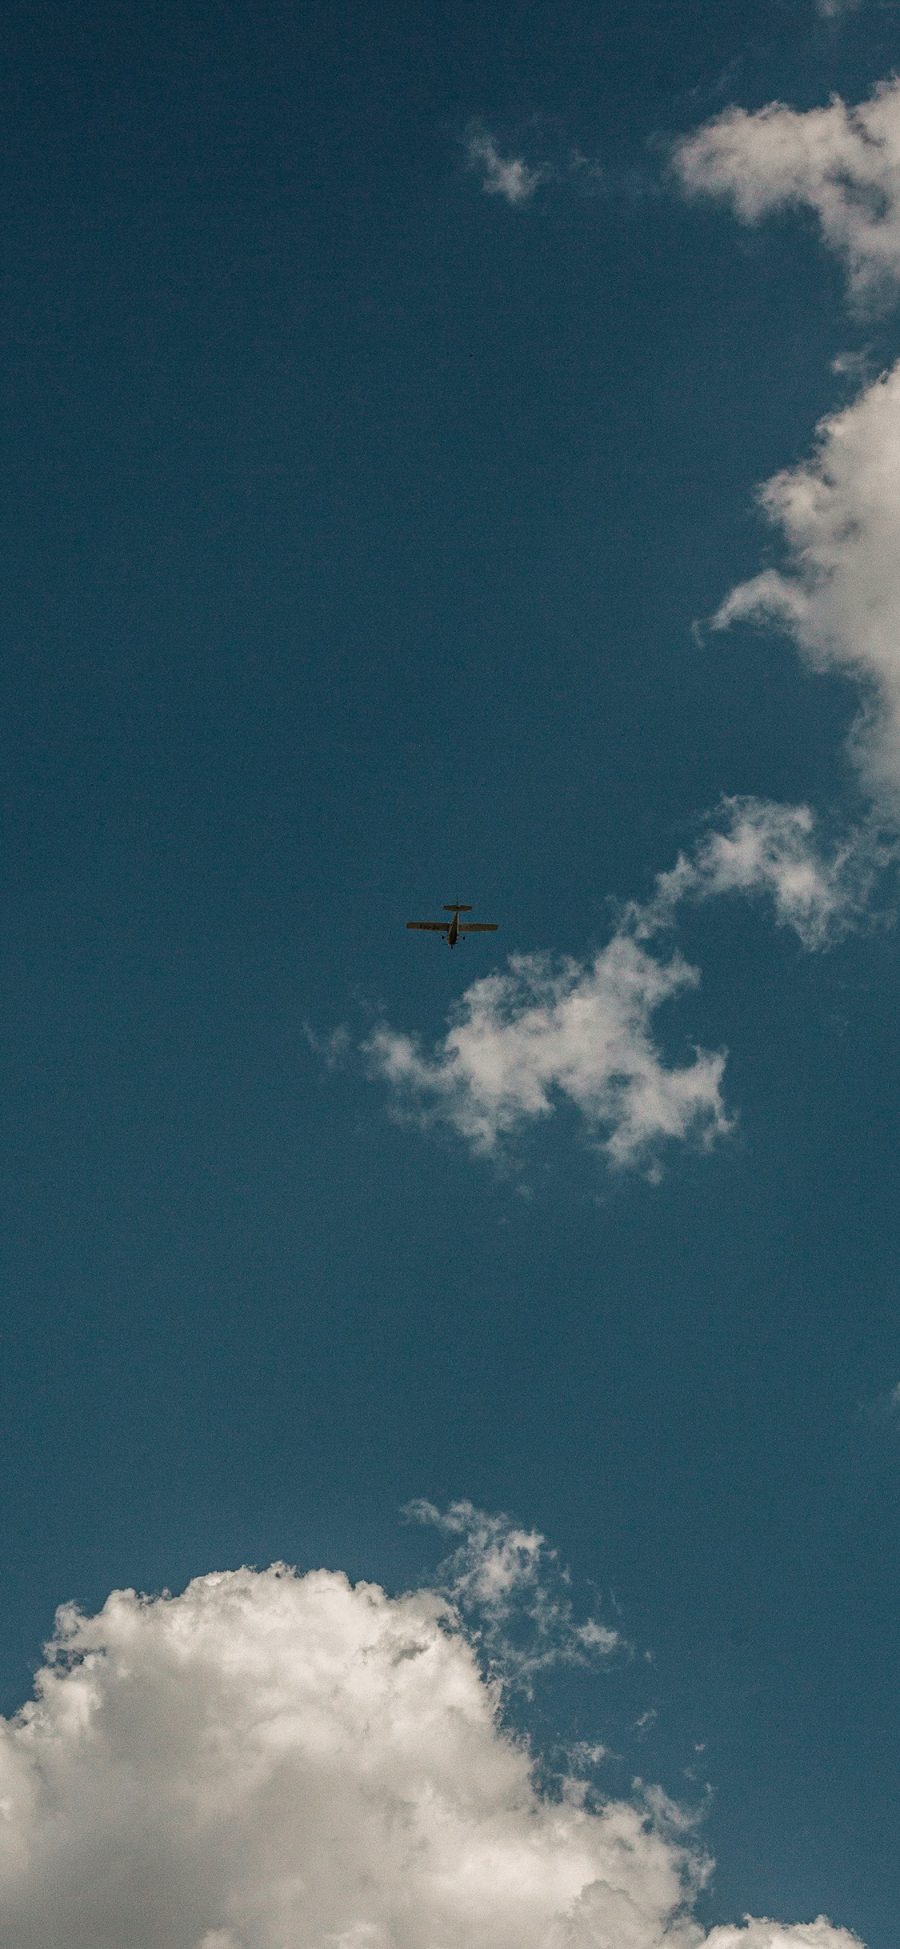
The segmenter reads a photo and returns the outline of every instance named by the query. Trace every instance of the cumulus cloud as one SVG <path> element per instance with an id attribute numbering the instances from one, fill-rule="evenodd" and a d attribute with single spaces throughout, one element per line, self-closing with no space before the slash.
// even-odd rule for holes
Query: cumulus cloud
<path id="1" fill-rule="evenodd" d="M 900 809 L 900 395 L 900 363 L 861 393 L 848 407 L 822 420 L 810 458 L 773 476 L 759 491 L 760 504 L 769 522 L 781 532 L 788 553 L 784 569 L 769 568 L 731 591 L 712 620 L 715 630 L 743 621 L 776 625 L 786 632 L 815 669 L 841 672 L 860 686 L 864 702 L 851 734 L 850 749 L 866 789 L 886 815 L 895 820 Z"/>
<path id="2" fill-rule="evenodd" d="M 747 1917 L 741 1926 L 727 1926 L 712 1930 L 708 1940 L 708 1949 L 838 1949 L 838 1945 L 859 1949 L 858 1938 L 843 1931 L 835 1930 L 826 1918 L 820 1917 L 814 1922 L 804 1925 L 785 1926 L 767 1919 L 756 1919 Z"/>
<path id="3" fill-rule="evenodd" d="M 505 1515 L 482 1511 L 467 1500 L 454 1501 L 445 1512 L 423 1498 L 408 1503 L 405 1513 L 412 1520 L 433 1525 L 457 1545 L 436 1572 L 438 1584 L 464 1622 L 486 1661 L 490 1675 L 504 1684 L 522 1685 L 528 1690 L 537 1674 L 562 1665 L 587 1665 L 625 1647 L 620 1633 L 595 1617 L 577 1620 L 569 1589 L 569 1575 L 542 1533 L 517 1526 Z"/>
<path id="4" fill-rule="evenodd" d="M 530 1122 L 550 1115 L 559 1100 L 572 1104 L 614 1167 L 646 1163 L 666 1140 L 693 1138 L 706 1145 L 729 1127 L 720 1092 L 724 1056 L 698 1049 L 686 1062 L 666 1061 L 653 1041 L 652 1021 L 663 1004 L 697 984 L 698 974 L 678 953 L 660 961 L 632 933 L 619 932 L 587 962 L 537 953 L 512 955 L 504 969 L 472 983 L 456 1004 L 447 1035 L 429 1052 L 416 1038 L 382 1024 L 364 1045 L 373 1073 L 389 1082 L 398 1108 L 425 1124 L 450 1124 L 480 1153 L 488 1154 Z"/>
<path id="5" fill-rule="evenodd" d="M 468 130 L 465 141 L 467 167 L 480 172 L 482 190 L 489 195 L 498 195 L 513 206 L 521 205 L 530 200 L 541 183 L 547 179 L 548 171 L 545 165 L 532 166 L 519 157 L 506 157 L 502 155 L 496 139 L 490 132 L 478 125 L 474 125 Z"/>
<path id="6" fill-rule="evenodd" d="M 684 906 L 732 894 L 767 902 L 777 924 L 790 927 L 807 948 L 825 948 L 860 920 L 880 863 L 878 845 L 867 828 L 827 844 L 811 809 L 747 797 L 726 798 L 690 852 L 680 854 L 673 869 L 658 876 L 650 899 L 627 904 L 610 942 L 585 962 L 536 953 L 511 956 L 504 968 L 471 984 L 455 1005 L 447 1033 L 430 1050 L 416 1037 L 382 1023 L 363 1045 L 372 1073 L 389 1084 L 397 1111 L 425 1125 L 450 1125 L 480 1154 L 495 1154 L 529 1124 L 551 1115 L 559 1102 L 574 1106 L 591 1141 L 601 1147 L 613 1168 L 657 1168 L 660 1151 L 674 1140 L 708 1147 L 732 1127 L 722 1094 L 725 1054 L 697 1049 L 683 1062 L 668 1058 L 659 1042 L 656 1019 L 663 1006 L 697 985 L 699 972 L 677 952 L 663 953 L 658 938 L 673 927 Z M 727 604 L 714 622 L 724 626 Z"/>
<path id="7" fill-rule="evenodd" d="M 708 1865 L 693 1840 L 645 1797 L 590 1805 L 538 1792 L 525 1745 L 502 1731 L 496 1697 L 445 1600 L 429 1590 L 391 1599 L 380 1588 L 320 1570 L 301 1577 L 279 1566 L 199 1577 L 180 1596 L 151 1599 L 116 1591 L 95 1618 L 64 1607 L 31 1703 L 0 1727 L 0 1906 L 8 1949 L 209 1949 L 428 1949 L 674 1949 L 852 1949 L 855 1938 L 824 1920 L 794 1927 L 758 1920 L 705 1932 L 694 1917 Z"/>
<path id="8" fill-rule="evenodd" d="M 777 101 L 754 113 L 733 106 L 679 142 L 673 152 L 676 171 L 686 191 L 728 199 L 742 220 L 752 225 L 774 211 L 803 206 L 814 214 L 825 242 L 843 260 L 855 301 L 861 305 L 883 298 L 900 280 L 900 77 L 879 84 L 867 101 L 851 106 L 835 95 L 826 107 L 799 112 Z"/>

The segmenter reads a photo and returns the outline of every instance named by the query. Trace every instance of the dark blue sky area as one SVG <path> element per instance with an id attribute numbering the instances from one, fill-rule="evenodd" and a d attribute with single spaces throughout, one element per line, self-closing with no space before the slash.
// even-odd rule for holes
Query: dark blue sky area
<path id="1" fill-rule="evenodd" d="M 451 957 L 402 922 L 458 896 L 502 921 L 501 947 L 584 953 L 606 936 L 610 899 L 643 894 L 724 791 L 855 807 L 842 741 L 855 699 L 768 637 L 693 642 L 690 625 L 772 552 L 751 508 L 754 484 L 807 449 L 815 419 L 841 398 L 828 361 L 851 344 L 896 352 L 895 323 L 853 325 L 841 311 L 838 277 L 800 221 L 746 235 L 725 214 L 683 205 L 667 181 L 663 140 L 735 100 L 857 98 L 896 60 L 896 15 L 867 7 L 834 32 L 804 5 L 292 6 L 8 7 L 2 97 L 4 166 L 3 975 L 9 1082 L 3 1096 L 5 1353 L 2 1367 L 3 1707 L 20 1703 L 57 1601 L 97 1605 L 116 1583 L 156 1589 L 240 1561 L 324 1562 L 401 1587 L 430 1568 L 429 1545 L 396 1518 L 409 1496 L 466 1497 L 540 1526 L 583 1580 L 617 1596 L 625 1630 L 656 1662 L 573 1688 L 579 1734 L 618 1741 L 623 1766 L 678 1790 L 698 1742 L 716 1795 L 708 1834 L 719 1863 L 706 1917 L 830 1915 L 887 1949 L 897 1911 L 897 1430 L 876 1406 L 900 1378 L 896 1274 L 897 939 L 879 931 L 812 958 L 749 909 L 717 905 L 684 931 L 704 982 L 663 1024 L 670 1047 L 727 1045 L 736 1136 L 709 1156 L 672 1153 L 661 1185 L 612 1177 L 561 1111 L 506 1174 L 395 1123 L 361 1065 L 328 1071 L 305 1037 L 345 1021 L 362 1037 L 375 1011 L 433 1038 L 467 978 L 495 964 L 491 942 Z M 521 210 L 481 193 L 462 141 L 474 117 L 513 151 L 560 158 L 575 144 L 607 172 L 594 194 L 551 183 Z M 654 1706 L 654 1732 L 629 1746 L 629 1715 Z"/>

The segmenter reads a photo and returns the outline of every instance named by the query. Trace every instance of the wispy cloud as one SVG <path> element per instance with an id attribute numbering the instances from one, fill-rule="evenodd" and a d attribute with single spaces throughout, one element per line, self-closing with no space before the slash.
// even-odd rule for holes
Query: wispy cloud
<path id="1" fill-rule="evenodd" d="M 553 174 L 546 164 L 531 165 L 521 157 L 502 154 L 497 139 L 481 125 L 472 124 L 466 133 L 465 142 L 467 167 L 480 173 L 482 190 L 487 194 L 499 196 L 513 206 L 520 206 L 530 201 L 538 187 Z"/>
<path id="2" fill-rule="evenodd" d="M 537 1674 L 559 1665 L 586 1665 L 626 1647 L 619 1632 L 593 1616 L 577 1621 L 569 1588 L 570 1579 L 557 1554 L 540 1532 L 515 1526 L 506 1515 L 484 1512 L 465 1500 L 455 1501 L 444 1512 L 423 1498 L 410 1502 L 404 1512 L 410 1520 L 434 1526 L 457 1545 L 436 1571 L 437 1587 L 447 1596 L 485 1658 L 490 1675 L 502 1683 L 530 1686 Z"/>
<path id="3" fill-rule="evenodd" d="M 686 192 L 727 199 L 742 220 L 753 225 L 772 212 L 791 207 L 806 207 L 815 214 L 824 241 L 844 262 L 855 304 L 863 307 L 883 300 L 900 282 L 900 77 L 881 82 L 867 101 L 851 106 L 835 95 L 826 107 L 799 112 L 777 101 L 754 113 L 732 106 L 678 143 L 673 152 L 675 170 Z"/>
<path id="4" fill-rule="evenodd" d="M 589 198 L 614 192 L 630 200 L 645 195 L 657 185 L 649 170 L 620 168 L 611 173 L 599 159 L 562 137 L 558 130 L 531 131 L 530 147 L 544 153 L 526 155 L 514 152 L 482 124 L 474 121 L 467 129 L 463 139 L 467 167 L 479 174 L 484 193 L 499 196 L 514 206 L 529 202 L 540 188 L 550 186 L 567 189 L 570 194 Z"/>
<path id="5" fill-rule="evenodd" d="M 859 1949 L 854 1937 L 825 1920 L 794 1926 L 752 1919 L 704 1931 L 695 1909 L 711 1865 L 677 1806 L 652 1787 L 594 1806 L 579 1793 L 539 1791 L 526 1742 L 503 1733 L 496 1696 L 445 1598 L 429 1589 L 396 1598 L 323 1569 L 302 1575 L 277 1567 L 201 1576 L 179 1596 L 151 1599 L 116 1591 L 95 1617 L 64 1607 L 31 1703 L 0 1727 L 0 1894 L 5 1940 L 21 1949 L 158 1949 L 176 1942 L 198 1949 L 280 1949 L 288 1942 L 328 1949 L 423 1949 L 438 1942 L 485 1949 Z"/>
<path id="6" fill-rule="evenodd" d="M 647 939 L 661 928 L 674 925 L 682 905 L 732 895 L 766 902 L 777 925 L 789 927 L 809 950 L 827 948 L 859 922 L 866 910 L 881 860 L 879 845 L 866 825 L 825 842 L 815 815 L 809 806 L 784 804 L 747 796 L 726 798 L 692 851 L 680 853 L 674 868 L 658 876 L 651 900 L 626 910 L 637 937 Z"/>
<path id="7" fill-rule="evenodd" d="M 888 1423 L 900 1428 L 900 1382 L 897 1382 L 870 1402 L 863 1411 L 877 1422 Z"/>

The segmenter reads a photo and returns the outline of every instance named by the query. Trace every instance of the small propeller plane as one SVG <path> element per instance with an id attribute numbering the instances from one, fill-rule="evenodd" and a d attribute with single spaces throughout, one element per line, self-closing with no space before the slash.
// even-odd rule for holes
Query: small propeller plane
<path id="1" fill-rule="evenodd" d="M 440 932 L 451 949 L 455 946 L 459 936 L 474 932 L 497 931 L 498 923 L 468 923 L 460 921 L 460 915 L 472 911 L 471 906 L 459 903 L 445 904 L 444 911 L 453 914 L 449 923 L 434 921 L 410 921 L 406 923 L 408 929 Z"/>

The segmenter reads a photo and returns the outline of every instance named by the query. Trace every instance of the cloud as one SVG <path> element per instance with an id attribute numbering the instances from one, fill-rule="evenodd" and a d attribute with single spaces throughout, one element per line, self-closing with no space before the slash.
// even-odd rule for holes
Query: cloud
<path id="1" fill-rule="evenodd" d="M 521 158 L 502 156 L 495 137 L 479 125 L 472 125 L 468 131 L 465 140 L 467 167 L 481 172 L 481 187 L 488 195 L 498 195 L 513 206 L 518 206 L 530 200 L 541 183 L 547 180 L 549 172 L 546 165 L 531 166 Z"/>
<path id="2" fill-rule="evenodd" d="M 364 1047 L 373 1073 L 389 1083 L 399 1109 L 424 1124 L 444 1123 L 456 1129 L 478 1153 L 490 1154 L 530 1122 L 550 1115 L 559 1100 L 571 1103 L 614 1167 L 646 1163 L 666 1140 L 692 1138 L 706 1145 L 730 1126 L 720 1097 L 724 1056 L 698 1050 L 685 1063 L 665 1062 L 654 1043 L 651 1024 L 661 1006 L 698 982 L 697 972 L 677 953 L 662 962 L 629 932 L 619 932 L 587 962 L 534 953 L 511 956 L 504 971 L 489 974 L 470 986 L 456 1004 L 447 1034 L 430 1053 L 417 1039 L 381 1024 Z"/>
<path id="3" fill-rule="evenodd" d="M 450 1125 L 480 1154 L 495 1154 L 530 1123 L 545 1118 L 562 1102 L 575 1108 L 591 1141 L 601 1147 L 613 1168 L 657 1168 L 665 1144 L 690 1141 L 708 1147 L 732 1127 L 722 1096 L 725 1055 L 696 1048 L 684 1062 L 667 1059 L 656 1038 L 656 1016 L 665 1004 L 697 985 L 700 974 L 677 952 L 664 956 L 658 937 L 674 926 L 683 906 L 730 894 L 767 901 L 777 924 L 790 927 L 807 948 L 825 948 L 860 920 L 881 862 L 877 844 L 867 827 L 829 845 L 822 839 L 812 810 L 749 797 L 725 799 L 690 853 L 681 853 L 673 869 L 658 876 L 650 900 L 627 904 L 611 940 L 589 960 L 563 959 L 537 953 L 510 956 L 505 968 L 473 983 L 456 1003 L 447 1032 L 430 1051 L 419 1039 L 382 1023 L 362 1047 L 373 1075 L 389 1084 L 397 1112 L 426 1126 Z M 714 626 L 724 626 L 725 606 Z"/>
<path id="4" fill-rule="evenodd" d="M 464 136 L 467 167 L 480 173 L 482 190 L 487 194 L 500 196 L 514 206 L 528 202 L 541 186 L 550 184 L 567 189 L 580 197 L 594 197 L 615 192 L 623 197 L 636 198 L 656 190 L 655 182 L 648 172 L 637 169 L 618 169 L 611 174 L 599 159 L 582 151 L 578 146 L 561 142 L 558 132 L 545 132 L 545 153 L 541 159 L 528 161 L 522 156 L 503 156 L 497 138 L 478 123 L 472 123 Z"/>
<path id="5" fill-rule="evenodd" d="M 64 1606 L 32 1703 L 0 1727 L 0 1904 L 8 1949 L 207 1949 L 406 1949 L 652 1949 L 852 1949 L 855 1938 L 824 1920 L 795 1928 L 759 1920 L 705 1932 L 695 1919 L 695 1900 L 709 1867 L 696 1842 L 645 1795 L 590 1806 L 537 1791 L 526 1745 L 501 1729 L 496 1698 L 444 1599 L 430 1590 L 392 1599 L 377 1587 L 322 1570 L 301 1576 L 279 1566 L 200 1577 L 179 1596 L 150 1599 L 115 1591 L 95 1618 Z"/>
<path id="6" fill-rule="evenodd" d="M 674 868 L 658 876 L 651 901 L 627 910 L 638 938 L 648 938 L 660 928 L 673 925 L 682 904 L 732 894 L 769 900 L 776 924 L 790 927 L 808 949 L 826 948 L 858 922 L 869 899 L 877 867 L 877 850 L 867 829 L 858 829 L 829 845 L 820 840 L 815 813 L 806 805 L 789 805 L 748 796 L 726 798 L 692 853 L 681 853 Z"/>
<path id="7" fill-rule="evenodd" d="M 741 1926 L 727 1926 L 713 1930 L 708 1938 L 707 1949 L 835 1949 L 846 1944 L 846 1949 L 858 1949 L 858 1938 L 841 1931 L 836 1931 L 826 1918 L 820 1917 L 814 1922 L 803 1925 L 785 1926 L 767 1919 L 756 1919 L 747 1917 Z"/>
<path id="8" fill-rule="evenodd" d="M 830 369 L 835 375 L 846 380 L 857 390 L 877 376 L 877 367 L 874 363 L 871 348 L 855 348 L 836 354 L 830 362 Z"/>
<path id="9" fill-rule="evenodd" d="M 751 224 L 778 210 L 805 206 L 815 214 L 824 241 L 844 262 L 854 300 L 860 307 L 884 299 L 900 281 L 900 77 L 879 83 L 869 99 L 854 107 L 835 95 L 827 107 L 798 112 L 777 101 L 754 113 L 733 106 L 677 143 L 673 153 L 674 167 L 686 192 L 729 199 L 741 220 Z"/>
<path id="10" fill-rule="evenodd" d="M 412 1520 L 429 1524 L 458 1541 L 451 1555 L 437 1568 L 437 1584 L 467 1625 L 492 1677 L 507 1685 L 520 1685 L 529 1690 L 537 1674 L 562 1665 L 584 1666 L 626 1648 L 621 1634 L 593 1616 L 577 1622 L 568 1586 L 570 1578 L 542 1533 L 517 1527 L 507 1516 L 476 1509 L 469 1500 L 454 1501 L 444 1512 L 422 1498 L 409 1503 L 404 1513 Z"/>
<path id="11" fill-rule="evenodd" d="M 863 1410 L 879 1422 L 900 1425 L 900 1381 L 881 1394 Z"/>
<path id="12" fill-rule="evenodd" d="M 769 522 L 781 532 L 788 553 L 784 570 L 769 568 L 731 591 L 713 619 L 713 629 L 723 629 L 738 621 L 777 625 L 791 637 L 814 669 L 837 671 L 860 685 L 864 704 L 851 732 L 850 749 L 865 788 L 885 815 L 895 820 L 900 812 L 900 392 L 900 363 L 843 409 L 820 422 L 811 458 L 774 475 L 759 491 L 760 504 Z"/>

